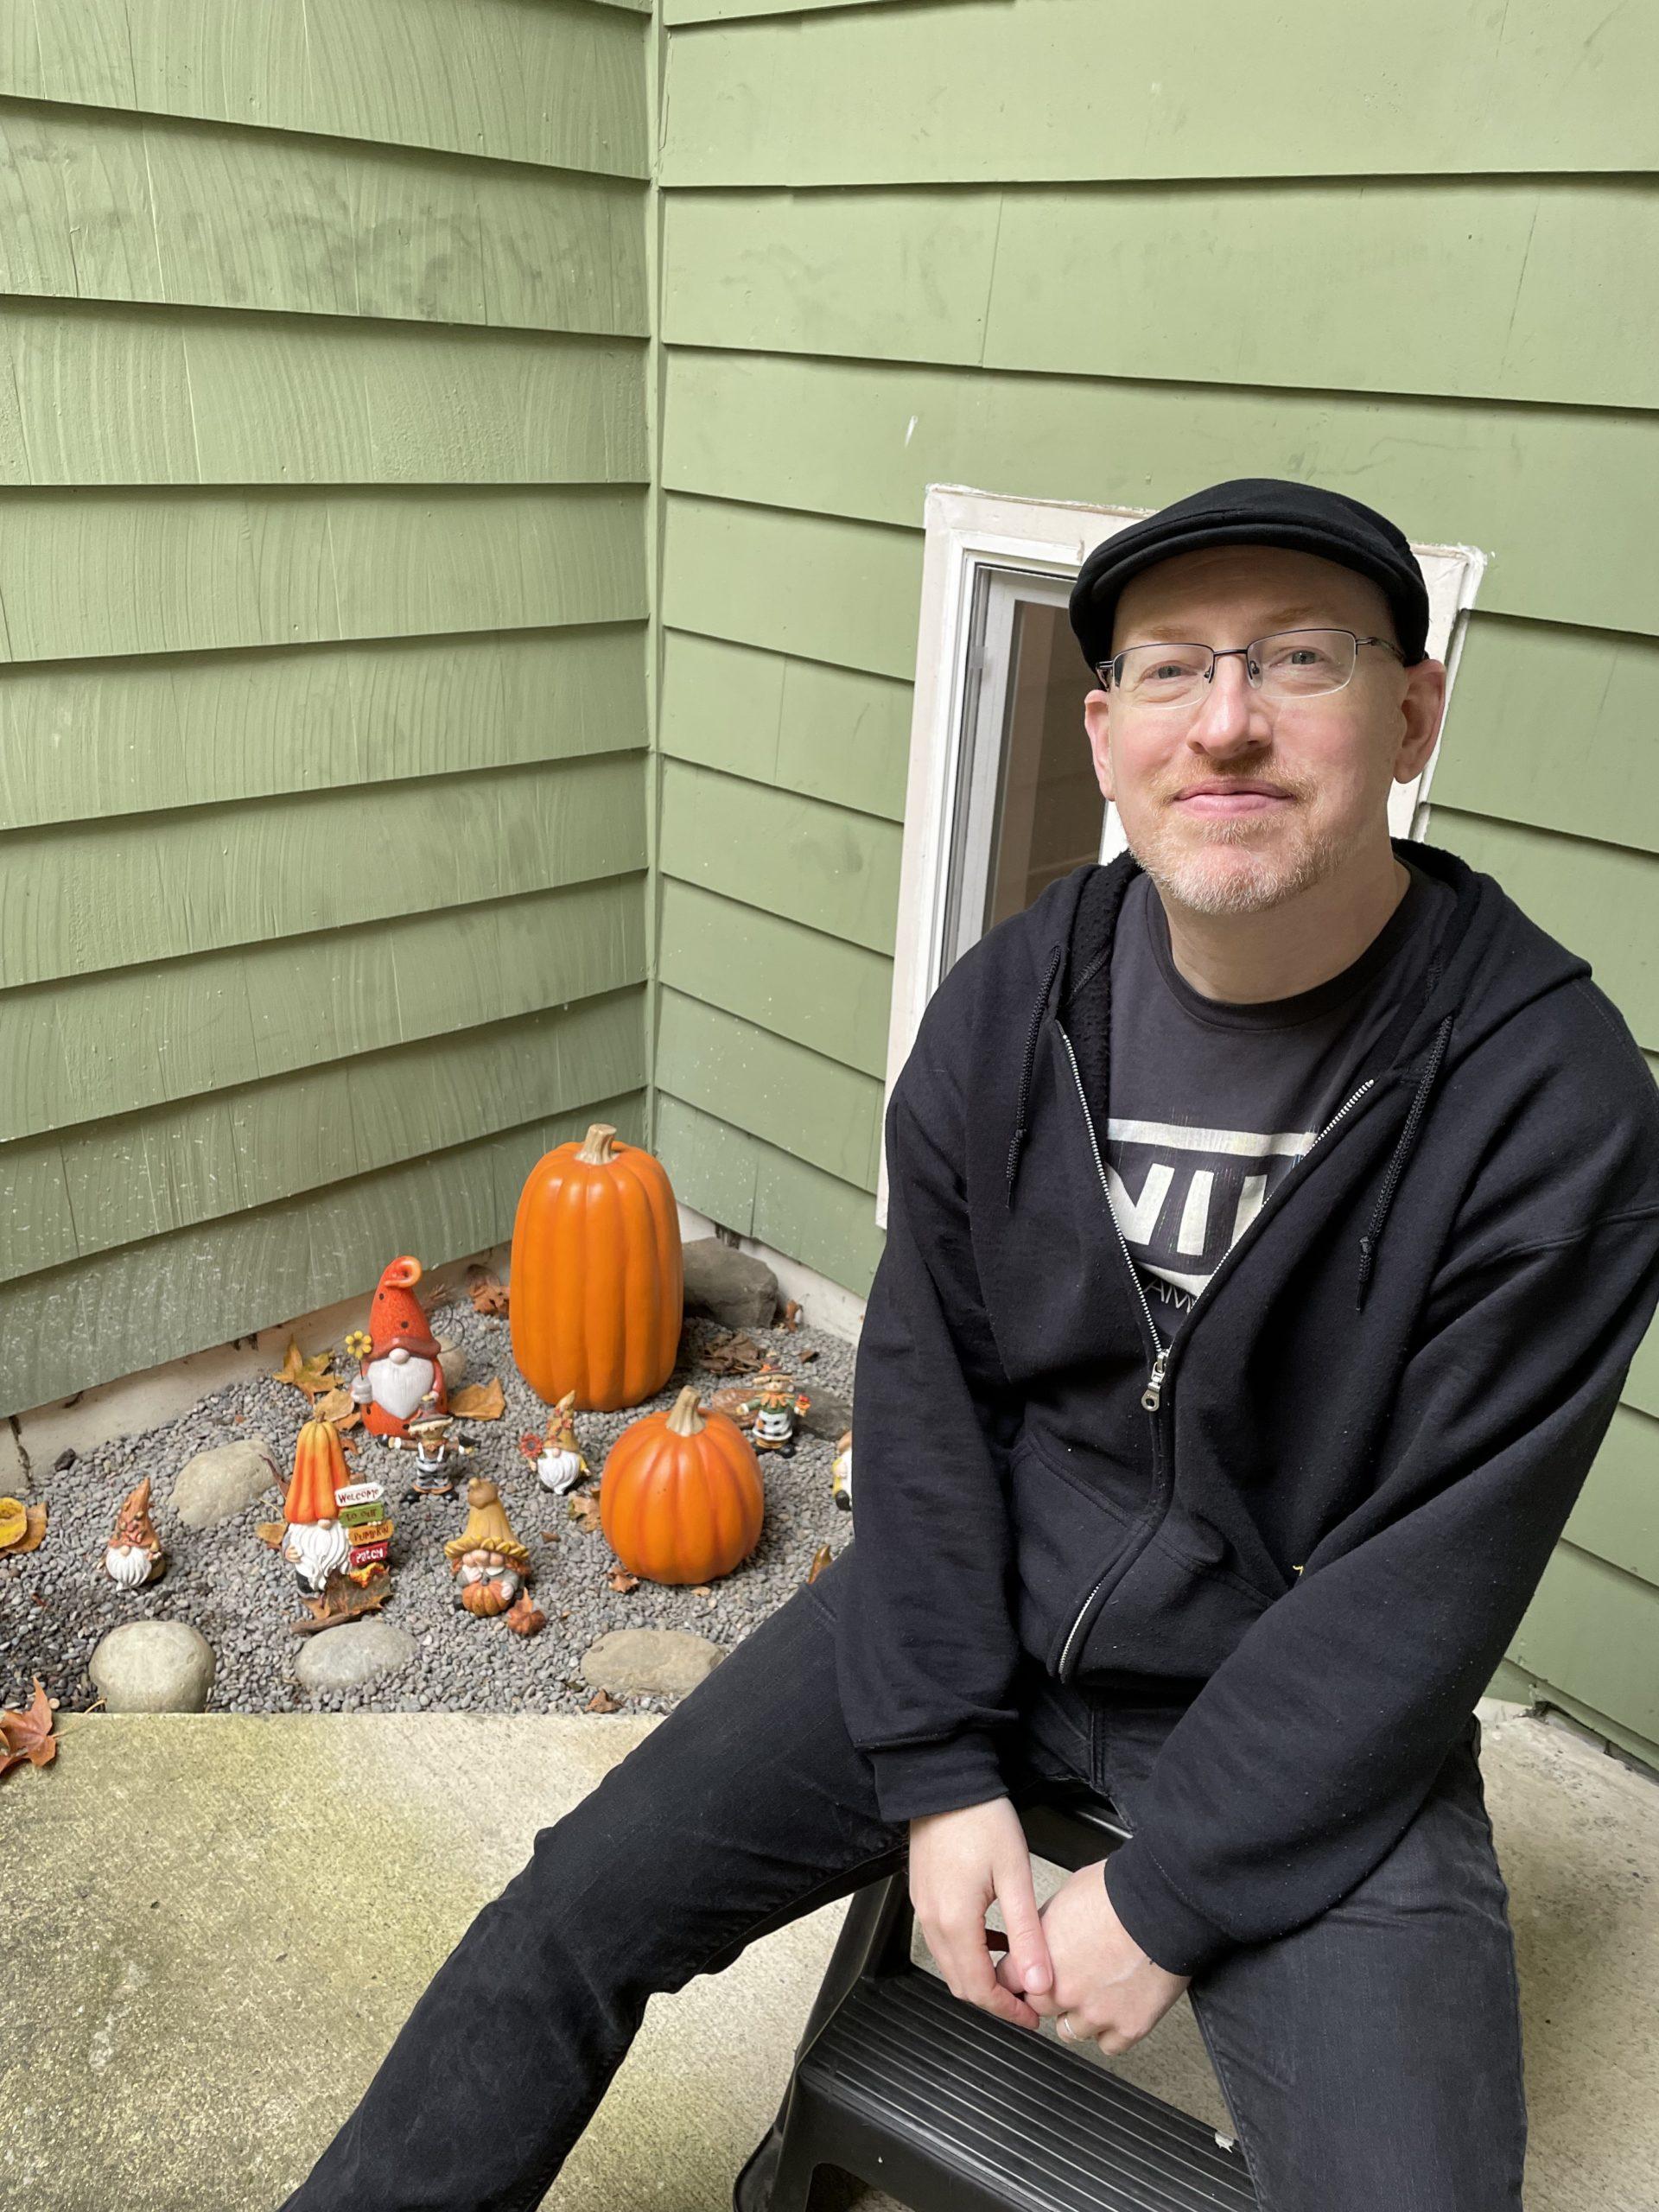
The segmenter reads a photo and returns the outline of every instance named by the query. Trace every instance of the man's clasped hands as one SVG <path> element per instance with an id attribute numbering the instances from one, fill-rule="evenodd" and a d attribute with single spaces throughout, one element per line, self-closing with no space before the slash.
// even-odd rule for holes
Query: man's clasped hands
<path id="1" fill-rule="evenodd" d="M 1076 1870 L 1039 1912 L 1025 1831 L 1010 1798 L 1004 1797 L 913 1820 L 909 1823 L 909 1890 L 915 1916 L 951 1993 L 1018 2024 L 1036 2029 L 1041 2016 L 1056 2016 L 1057 2034 L 1077 2043 L 1092 2037 L 1107 2055 L 1121 2055 L 1146 2036 L 1185 1988 L 1190 1980 L 1156 1965 L 1127 1933 L 1110 1903 L 1099 1862 Z M 994 1962 L 984 1918 L 993 1901 L 1000 1903 L 1007 1939 L 1006 1954 Z"/>

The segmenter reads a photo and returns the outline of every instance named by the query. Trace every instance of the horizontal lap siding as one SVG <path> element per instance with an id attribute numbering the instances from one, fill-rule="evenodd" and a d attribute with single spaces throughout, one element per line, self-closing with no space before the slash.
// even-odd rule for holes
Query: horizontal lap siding
<path id="1" fill-rule="evenodd" d="M 399 1249 L 435 1262 L 506 1237 L 523 1175 L 543 1149 L 603 1117 L 645 1139 L 651 918 L 646 690 L 646 23 L 636 10 L 583 0 L 365 0 L 321 11 L 289 0 L 232 11 L 197 0 L 39 0 L 0 24 L 0 1413 L 24 1408 L 365 1290 Z"/>
<path id="2" fill-rule="evenodd" d="M 1262 473 L 1327 483 L 1383 508 L 1421 541 L 1475 543 L 1491 556 L 1465 642 L 1427 835 L 1496 874 L 1529 912 L 1588 959 L 1659 1075 L 1659 781 L 1649 707 L 1659 668 L 1659 396 L 1642 285 L 1659 238 L 1659 125 L 1641 90 L 1659 62 L 1655 17 L 1580 0 L 1522 13 L 1414 1 L 1387 14 L 1386 63 L 1356 73 L 1353 15 L 1300 1 L 1271 28 L 1186 0 L 1156 15 L 1096 0 L 794 6 L 767 0 L 671 0 L 663 152 L 663 533 L 658 1139 L 683 1198 L 863 1292 L 880 1248 L 863 1148 L 881 1083 L 928 484 L 1151 510 L 1211 480 Z M 1514 1656 L 1517 1664 L 1637 1746 L 1659 1742 L 1658 1343 L 1649 1342 Z M 1605 1593 L 1605 1629 L 1574 1611 Z"/>

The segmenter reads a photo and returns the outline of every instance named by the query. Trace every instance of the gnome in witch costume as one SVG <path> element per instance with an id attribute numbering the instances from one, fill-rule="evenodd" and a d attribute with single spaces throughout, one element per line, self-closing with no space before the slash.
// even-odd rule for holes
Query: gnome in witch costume
<path id="1" fill-rule="evenodd" d="M 150 1480 L 147 1475 L 126 1497 L 119 1509 L 115 1528 L 103 1558 L 105 1571 L 121 1589 L 134 1590 L 159 1579 L 164 1569 L 166 1554 L 149 1516 Z"/>
<path id="2" fill-rule="evenodd" d="M 369 1332 L 370 1347 L 351 1386 L 352 1401 L 362 1409 L 365 1428 L 382 1439 L 407 1435 L 410 1423 L 422 1414 L 423 1399 L 435 1394 L 436 1413 L 448 1413 L 447 1386 L 440 1361 L 440 1348 L 412 1288 L 423 1274 L 418 1259 L 404 1255 L 386 1266 L 372 1302 Z"/>

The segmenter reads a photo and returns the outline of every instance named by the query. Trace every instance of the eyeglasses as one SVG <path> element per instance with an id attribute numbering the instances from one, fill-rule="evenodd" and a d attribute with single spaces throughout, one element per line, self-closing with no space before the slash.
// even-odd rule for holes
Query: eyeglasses
<path id="1" fill-rule="evenodd" d="M 1204 696 L 1218 658 L 1244 657 L 1249 683 L 1267 700 L 1277 703 L 1325 694 L 1344 688 L 1353 674 L 1361 645 L 1381 645 L 1404 664 L 1403 651 L 1389 640 L 1331 626 L 1284 631 L 1257 639 L 1244 647 L 1217 652 L 1206 645 L 1154 643 L 1133 645 L 1109 660 L 1093 664 L 1104 689 L 1115 688 L 1127 706 L 1188 707 Z"/>

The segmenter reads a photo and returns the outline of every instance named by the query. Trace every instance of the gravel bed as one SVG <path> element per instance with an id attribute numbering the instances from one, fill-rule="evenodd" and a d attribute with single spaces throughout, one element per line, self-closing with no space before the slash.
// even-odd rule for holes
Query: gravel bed
<path id="1" fill-rule="evenodd" d="M 353 1478 L 384 1481 L 393 1521 L 391 1594 L 378 1615 L 416 1639 L 417 1659 L 357 1689 L 308 1694 L 293 1675 L 306 1641 L 288 1628 L 301 1611 L 292 1571 L 255 1533 L 256 1523 L 281 1518 L 282 1492 L 274 1486 L 256 1505 L 207 1530 L 190 1530 L 170 1508 L 176 1473 L 196 1452 L 257 1433 L 270 1445 L 285 1480 L 308 1402 L 294 1387 L 262 1376 L 220 1388 L 168 1423 L 91 1449 L 60 1472 L 35 1468 L 35 1493 L 50 1509 L 47 1537 L 35 1552 L 0 1560 L 0 1703 L 22 1704 L 36 1674 L 68 1713 L 96 1702 L 86 1668 L 99 1637 L 135 1618 L 184 1619 L 208 1638 L 219 1663 L 207 1710 L 250 1713 L 296 1711 L 582 1713 L 594 1693 L 578 1673 L 582 1654 L 605 1631 L 625 1627 L 678 1628 L 731 1649 L 804 1581 L 821 1544 L 837 1553 L 852 1539 L 852 1516 L 835 1504 L 830 1487 L 834 1442 L 800 1430 L 793 1458 L 760 1454 L 767 1509 L 757 1550 L 703 1596 L 643 1580 L 626 1594 L 608 1586 L 615 1560 L 601 1533 L 586 1534 L 517 1448 L 521 1433 L 543 1430 L 547 1410 L 516 1370 L 506 1320 L 482 1316 L 461 1295 L 431 1312 L 434 1333 L 467 1348 L 466 1384 L 501 1379 L 507 1410 L 499 1421 L 458 1421 L 475 1446 L 454 1497 L 403 1502 L 410 1462 L 365 1435 L 346 1460 Z M 496 1481 L 514 1530 L 537 1562 L 531 1597 L 547 1615 L 547 1627 L 531 1638 L 457 1611 L 443 1541 L 459 1533 L 466 1515 L 465 1479 L 475 1473 Z M 610 1446 L 630 1421 L 669 1404 L 689 1381 L 706 1397 L 734 1380 L 699 1363 L 719 1324 L 688 1318 L 675 1372 L 662 1392 L 636 1408 L 576 1417 L 581 1445 L 596 1482 Z M 152 1478 L 152 1519 L 168 1555 L 164 1577 L 138 1592 L 121 1592 L 101 1567 L 119 1502 L 146 1472 Z M 804 1392 L 851 1399 L 855 1349 L 840 1338 L 804 1326 L 747 1332 Z M 672 1699 L 639 1695 L 624 1700 L 628 1710 L 667 1711 Z M 336 1345 L 335 1371 L 349 1373 Z"/>

